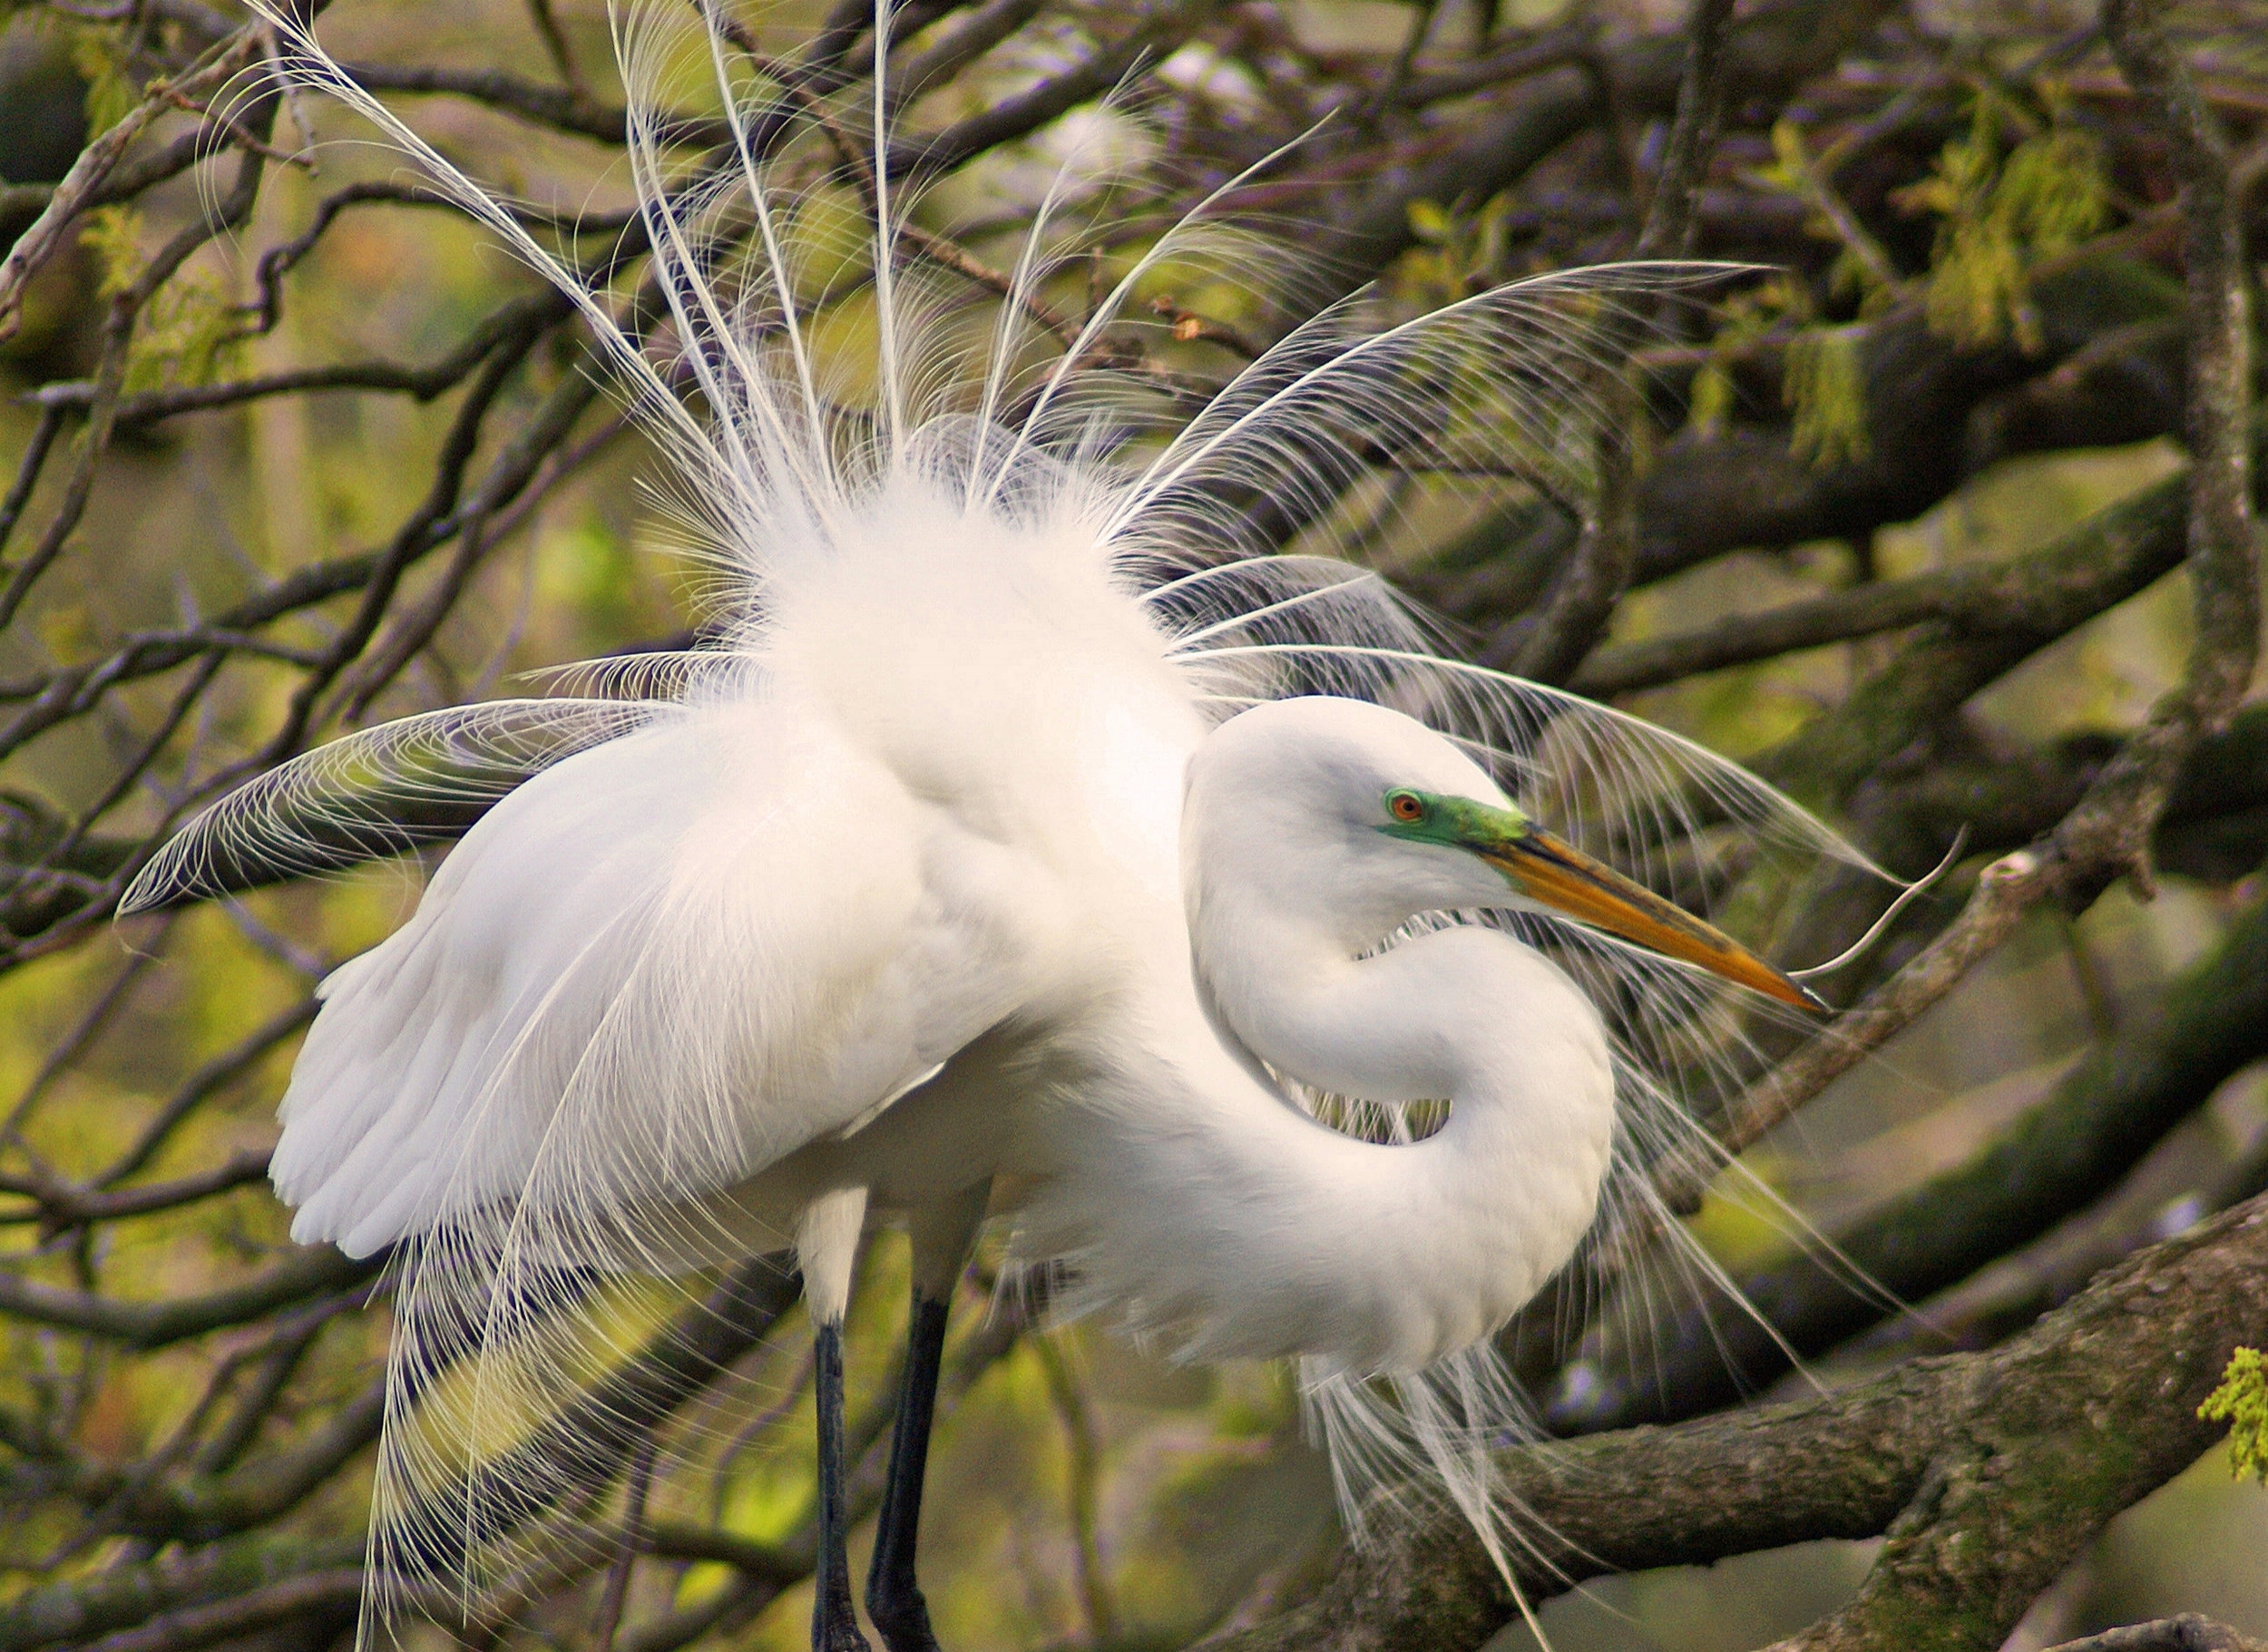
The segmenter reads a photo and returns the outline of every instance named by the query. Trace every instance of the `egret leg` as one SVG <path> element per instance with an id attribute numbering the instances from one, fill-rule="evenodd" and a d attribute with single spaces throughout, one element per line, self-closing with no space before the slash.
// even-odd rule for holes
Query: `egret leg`
<path id="1" fill-rule="evenodd" d="M 927 1296 L 917 1284 L 914 1292 L 906 1358 L 894 1422 L 888 1471 L 866 1589 L 867 1609 L 889 1652 L 940 1652 L 916 1577 L 915 1560 L 920 1509 L 950 1302 Z"/>
<path id="2" fill-rule="evenodd" d="M 843 1325 L 849 1294 L 850 1277 L 866 1205 L 866 1190 L 854 1188 L 824 1195 L 806 1209 L 798 1227 L 797 1247 L 815 1334 L 815 1375 L 818 1471 L 818 1522 L 812 1640 L 814 1652 L 871 1652 L 856 1624 L 846 1553 L 848 1515 L 845 1469 Z"/>
<path id="3" fill-rule="evenodd" d="M 856 1625 L 846 1553 L 847 1519 L 843 1429 L 844 1381 L 842 1332 L 840 1320 L 818 1325 L 816 1334 L 815 1368 L 818 1436 L 818 1532 L 812 1642 L 814 1652 L 870 1652 L 869 1645 Z"/>
<path id="4" fill-rule="evenodd" d="M 866 1588 L 867 1609 L 889 1652 L 940 1652 L 915 1573 L 918 1525 L 951 1298 L 990 1197 L 989 1180 L 914 1213 L 909 1225 L 914 1277 L 907 1350 L 894 1428 L 890 1459 Z"/>

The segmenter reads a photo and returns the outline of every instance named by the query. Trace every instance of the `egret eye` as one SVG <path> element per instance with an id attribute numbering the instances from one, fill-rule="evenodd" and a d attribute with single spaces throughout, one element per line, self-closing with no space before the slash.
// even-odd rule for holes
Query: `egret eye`
<path id="1" fill-rule="evenodd" d="M 1414 823 L 1422 820 L 1426 812 L 1424 802 L 1417 796 L 1408 791 L 1397 791 L 1388 795 L 1386 806 L 1393 818 L 1403 823 Z"/>

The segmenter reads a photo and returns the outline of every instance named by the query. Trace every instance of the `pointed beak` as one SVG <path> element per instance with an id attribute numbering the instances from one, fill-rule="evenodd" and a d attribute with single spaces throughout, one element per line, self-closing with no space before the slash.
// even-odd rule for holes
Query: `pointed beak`
<path id="1" fill-rule="evenodd" d="M 1572 846 L 1516 816 L 1508 816 L 1505 832 L 1469 836 L 1461 845 L 1501 872 L 1517 891 L 1539 904 L 1674 959 L 1693 963 L 1775 1001 L 1817 1013 L 1832 1012 L 1823 1001 L 1725 934 Z"/>

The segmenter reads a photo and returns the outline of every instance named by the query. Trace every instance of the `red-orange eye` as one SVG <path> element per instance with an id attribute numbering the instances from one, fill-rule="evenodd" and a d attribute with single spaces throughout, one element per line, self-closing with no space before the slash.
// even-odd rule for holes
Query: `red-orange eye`
<path id="1" fill-rule="evenodd" d="M 1388 800 L 1389 810 L 1395 819 L 1407 823 L 1413 823 L 1422 819 L 1425 812 L 1423 804 L 1416 796 L 1406 792 L 1398 792 L 1391 795 Z"/>

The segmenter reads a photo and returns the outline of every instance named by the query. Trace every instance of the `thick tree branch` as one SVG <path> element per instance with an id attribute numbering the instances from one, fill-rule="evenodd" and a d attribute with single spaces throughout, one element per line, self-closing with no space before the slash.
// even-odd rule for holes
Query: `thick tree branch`
<path id="1" fill-rule="evenodd" d="M 2190 476 L 2185 473 L 2152 484 L 2048 549 L 2005 562 L 1971 563 L 1851 589 L 1717 622 L 1706 630 L 1606 648 L 1587 662 L 1571 685 L 1579 692 L 1602 697 L 1674 681 L 1702 672 L 1937 621 L 1954 639 L 2039 631 L 2074 619 L 2087 602 L 2122 600 L 2136 577 L 2146 582 L 2179 565 L 2186 550 Z M 1921 686 L 1931 690 L 1922 706 L 1940 707 L 1954 683 L 1968 681 L 1989 662 L 1980 655 L 1967 673 Z M 2121 562 L 2132 570 L 2125 578 L 2107 577 L 2089 592 L 2088 563 Z M 1928 722 L 1930 711 L 1899 719 L 1901 730 Z M 1789 769 L 1805 766 L 1807 758 L 1789 758 Z M 2067 595 L 2077 600 L 2071 606 L 2054 599 Z M 2268 441 L 2267 427 L 2255 439 Z"/>
<path id="2" fill-rule="evenodd" d="M 1324 242 L 1344 285 L 1357 284 L 1415 243 L 1407 211 L 1413 200 L 1481 201 L 1517 182 L 1569 140 L 1600 122 L 1609 86 L 1627 112 L 1673 113 L 1687 54 L 1682 36 L 1666 33 L 1626 42 L 1608 53 L 1603 74 L 1569 65 L 1525 82 L 1502 107 L 1457 123 L 1454 141 L 1410 163 L 1385 171 L 1334 213 Z M 1725 100 L 1777 102 L 1800 83 L 1833 64 L 1892 9 L 1881 0 L 1775 0 L 1745 15 L 1729 32 L 1722 62 Z"/>
<path id="3" fill-rule="evenodd" d="M 2192 460 L 2187 549 L 2197 632 L 2185 684 L 2162 699 L 2143 730 L 2125 746 L 2052 839 L 2074 892 L 2088 896 L 2111 878 L 2130 871 L 2148 888 L 2147 842 L 2183 760 L 2200 736 L 2225 725 L 2251 679 L 2260 648 L 2259 550 L 2253 520 L 2251 277 L 2225 139 L 2158 27 L 2162 8 L 2149 0 L 2107 0 L 2103 22 L 2122 70 L 2165 140 L 2180 185 L 2189 327 L 2189 375 L 2185 423 Z"/>
<path id="4" fill-rule="evenodd" d="M 1979 573 L 1998 586 L 1999 602 L 1988 611 L 1980 604 L 1977 616 L 1992 623 L 1989 630 L 1967 630 L 1940 621 L 1921 627 L 1885 665 L 1862 681 L 1842 705 L 1814 719 L 1755 764 L 1762 774 L 1819 801 L 1843 798 L 1883 762 L 1941 723 L 1972 695 L 2041 649 L 2182 565 L 2187 515 L 2185 482 L 2174 477 L 2102 511 L 2046 548 Z"/>
<path id="5" fill-rule="evenodd" d="M 1933 331 L 1916 306 L 1870 321 L 1861 350 L 1868 454 L 1849 462 L 1822 466 L 1791 452 L 1788 426 L 1775 416 L 1712 431 L 1686 429 L 1658 447 L 1637 487 L 1637 551 L 1632 583 L 1643 586 L 1730 552 L 1838 538 L 1862 543 L 1878 527 L 1920 516 L 1990 458 L 2041 447 L 2112 445 L 2179 430 L 2178 390 L 2136 384 L 2157 373 L 2167 327 L 2179 343 L 2178 288 L 2123 249 L 2123 231 L 2063 256 L 2032 273 L 2030 299 L 2042 332 L 2042 354 L 2029 359 L 2012 350 L 1970 352 Z M 1526 512 L 1517 509 L 1473 529 L 1474 544 L 1501 552 L 1472 566 L 1471 552 L 1413 581 L 1421 596 L 1452 617 L 1492 632 L 1518 617 L 1569 552 L 1574 527 L 1562 522 L 1555 537 L 1526 534 Z M 2118 327 L 2153 342 L 2146 363 L 2129 351 L 2097 365 L 2075 386 L 2057 380 L 2064 362 Z M 1778 409 L 1782 393 L 1777 346 L 1766 346 L 1744 376 L 1744 406 Z"/>
<path id="6" fill-rule="evenodd" d="M 1892 1534 L 1892 1550 L 1904 1557 L 1934 1541 L 1980 1632 L 2005 1626 L 2109 1518 L 2197 1459 L 2218 1432 L 2194 1414 L 2236 1347 L 2268 1338 L 2268 1198 L 2257 1198 L 2126 1263 L 2016 1340 L 1987 1353 L 1916 1361 L 1848 1391 L 1813 1400 L 1510 1453 L 1500 1461 L 1532 1544 L 1514 1559 L 1520 1587 L 1534 1599 L 1606 1572 L 1698 1563 L 1804 1540 Z M 1511 1598 L 1467 1525 L 1445 1511 L 1393 1532 L 1371 1551 L 1355 1553 L 1320 1595 L 1277 1619 L 1211 1644 L 1219 1652 L 1468 1652 L 1511 1618 Z M 1998 1638 L 1905 1638 L 1893 1628 L 1853 1647 L 1993 1646 Z"/>
<path id="7" fill-rule="evenodd" d="M 146 1623 L 160 1615 L 244 1594 L 298 1578 L 358 1565 L 364 1549 L 360 1539 L 313 1543 L 265 1537 L 113 1568 L 93 1579 L 54 1582 L 34 1588 L 0 1608 L 0 1652 L 23 1652 L 57 1643 L 84 1643 Z"/>

